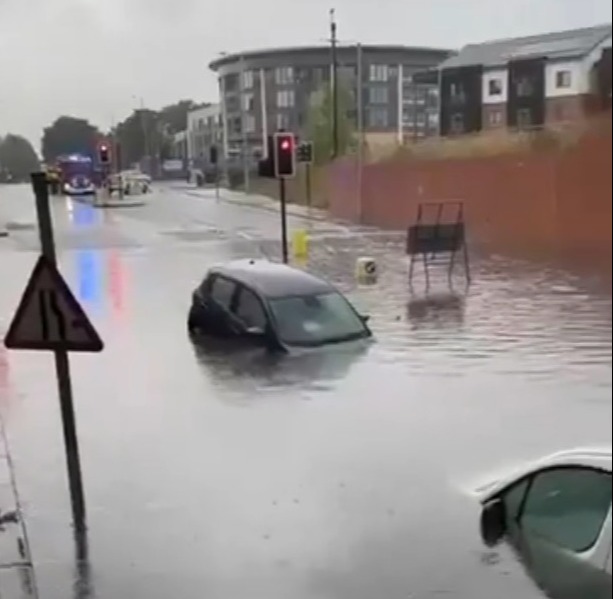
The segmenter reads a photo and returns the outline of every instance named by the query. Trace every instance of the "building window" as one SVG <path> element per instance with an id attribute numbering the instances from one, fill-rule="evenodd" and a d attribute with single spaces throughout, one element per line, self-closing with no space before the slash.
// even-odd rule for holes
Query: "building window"
<path id="1" fill-rule="evenodd" d="M 428 122 L 428 126 L 433 129 L 437 129 L 439 124 L 439 114 L 436 112 L 429 112 L 427 116 Z"/>
<path id="2" fill-rule="evenodd" d="M 388 87 L 382 87 L 378 86 L 376 87 L 371 87 L 369 90 L 369 99 L 370 103 L 375 104 L 388 104 Z"/>
<path id="3" fill-rule="evenodd" d="M 516 93 L 518 97 L 528 97 L 534 95 L 534 86 L 533 82 L 530 78 L 526 77 L 522 77 L 516 81 Z"/>
<path id="4" fill-rule="evenodd" d="M 294 90 L 282 90 L 277 92 L 277 107 L 284 108 L 294 107 Z"/>
<path id="5" fill-rule="evenodd" d="M 242 88 L 245 89 L 252 89 L 254 84 L 254 76 L 253 71 L 249 70 L 250 71 L 244 71 L 242 74 Z"/>
<path id="6" fill-rule="evenodd" d="M 387 82 L 389 77 L 388 66 L 379 64 L 370 64 L 369 67 L 369 80 L 372 81 L 383 82 Z"/>
<path id="7" fill-rule="evenodd" d="M 388 111 L 386 108 L 376 107 L 371 107 L 368 111 L 368 123 L 369 127 L 376 129 L 388 128 Z"/>
<path id="8" fill-rule="evenodd" d="M 290 129 L 290 119 L 288 114 L 279 112 L 276 116 L 276 122 L 277 130 L 282 130 L 286 131 Z"/>
<path id="9" fill-rule="evenodd" d="M 290 67 L 279 67 L 275 69 L 275 83 L 278 85 L 285 85 L 292 84 L 294 80 L 294 74 L 293 67 L 289 66 Z"/>
<path id="10" fill-rule="evenodd" d="M 242 95 L 242 107 L 243 111 L 253 111 L 254 109 L 254 95 L 251 93 L 247 93 Z"/>
<path id="11" fill-rule="evenodd" d="M 490 110 L 488 114 L 488 122 L 490 126 L 496 126 L 501 124 L 502 122 L 502 111 L 500 110 Z"/>
<path id="12" fill-rule="evenodd" d="M 245 132 L 248 133 L 252 133 L 256 130 L 256 125 L 255 116 L 253 115 L 246 114 L 245 117 Z"/>
<path id="13" fill-rule="evenodd" d="M 454 104 L 464 104 L 466 100 L 466 95 L 463 87 L 461 83 L 453 82 L 450 86 L 450 91 L 449 93 L 450 97 L 450 101 Z"/>
<path id="14" fill-rule="evenodd" d="M 451 116 L 450 131 L 453 134 L 460 134 L 464 132 L 464 117 L 462 113 L 456 113 Z"/>
<path id="15" fill-rule="evenodd" d="M 426 122 L 426 114 L 423 112 L 418 112 L 416 115 L 416 121 L 417 125 L 421 127 L 425 126 Z"/>
<path id="16" fill-rule="evenodd" d="M 502 85 L 502 80 L 498 78 L 488 80 L 488 92 L 489 96 L 498 96 L 502 95 L 503 88 Z"/>
<path id="17" fill-rule="evenodd" d="M 572 80 L 571 73 L 569 70 L 561 70 L 556 72 L 555 76 L 556 88 L 561 89 L 570 88 Z"/>

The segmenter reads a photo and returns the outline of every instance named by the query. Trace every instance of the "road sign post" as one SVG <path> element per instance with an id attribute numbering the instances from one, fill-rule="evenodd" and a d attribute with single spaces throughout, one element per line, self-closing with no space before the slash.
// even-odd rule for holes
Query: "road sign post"
<path id="1" fill-rule="evenodd" d="M 57 269 L 48 189 L 44 173 L 33 173 L 31 178 L 35 197 L 41 247 L 41 256 L 35 266 L 4 341 L 8 349 L 45 350 L 54 352 L 56 373 L 62 419 L 65 448 L 74 524 L 77 531 L 84 531 L 86 527 L 86 514 L 73 403 L 68 351 L 97 352 L 103 350 L 103 343 L 66 283 Z"/>

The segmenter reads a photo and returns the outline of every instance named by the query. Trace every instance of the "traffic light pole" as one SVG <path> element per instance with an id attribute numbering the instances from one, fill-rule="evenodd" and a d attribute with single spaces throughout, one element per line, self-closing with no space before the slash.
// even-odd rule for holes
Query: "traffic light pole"
<path id="1" fill-rule="evenodd" d="M 306 200 L 307 208 L 310 214 L 311 204 L 311 164 L 306 162 L 305 167 L 305 174 L 306 196 Z"/>
<path id="2" fill-rule="evenodd" d="M 288 264 L 288 252 L 287 229 L 286 193 L 286 189 L 284 177 L 279 177 L 280 212 L 281 216 L 282 255 L 284 264 Z"/>

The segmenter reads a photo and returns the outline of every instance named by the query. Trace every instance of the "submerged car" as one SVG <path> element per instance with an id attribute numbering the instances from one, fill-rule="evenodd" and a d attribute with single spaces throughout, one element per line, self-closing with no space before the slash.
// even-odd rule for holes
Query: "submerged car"
<path id="1" fill-rule="evenodd" d="M 575 449 L 561 452 L 534 462 L 478 491 L 482 507 L 480 527 L 482 539 L 490 548 L 505 539 L 517 554 L 531 578 L 552 598 L 602 599 L 611 597 L 612 538 L 611 485 L 612 451 L 610 447 L 601 449 Z"/>
<path id="2" fill-rule="evenodd" d="M 238 260 L 222 266 L 210 269 L 201 284 L 194 290 L 188 316 L 188 329 L 191 334 L 199 333 L 216 337 L 232 338 L 247 345 L 261 345 L 273 351 L 290 351 L 294 348 L 309 348 L 344 342 L 371 338 L 372 334 L 367 325 L 368 317 L 360 315 L 351 304 L 335 287 L 314 275 L 286 265 L 263 260 Z"/>

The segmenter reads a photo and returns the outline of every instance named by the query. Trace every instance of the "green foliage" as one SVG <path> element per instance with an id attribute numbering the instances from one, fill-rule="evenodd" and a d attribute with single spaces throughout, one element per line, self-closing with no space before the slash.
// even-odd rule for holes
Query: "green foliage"
<path id="1" fill-rule="evenodd" d="M 314 159 L 317 164 L 324 164 L 330 161 L 333 155 L 334 146 L 333 131 L 333 100 L 331 86 L 327 84 L 311 95 L 306 130 L 308 139 L 313 142 L 314 152 Z M 349 115 L 352 105 L 351 92 L 340 80 L 337 91 L 338 137 L 338 155 L 342 156 L 353 148 L 355 141 L 354 135 L 355 131 L 355 126 Z"/>
<path id="2" fill-rule="evenodd" d="M 163 160 L 169 157 L 172 138 L 173 134 L 183 131 L 187 128 L 187 113 L 197 106 L 192 100 L 182 100 L 174 104 L 164 107 L 158 112 L 147 109 L 136 110 L 122 122 L 118 124 L 112 132 L 120 149 L 120 160 L 122 168 L 129 168 L 147 155 Z"/>
<path id="3" fill-rule="evenodd" d="M 0 180 L 4 179 L 8 180 L 19 181 L 29 180 L 30 173 L 40 170 L 40 161 L 34 149 L 28 140 L 18 135 L 9 134 L 0 139 Z"/>
<path id="4" fill-rule="evenodd" d="M 93 154 L 98 140 L 101 134 L 98 129 L 86 120 L 69 116 L 61 116 L 50 126 L 44 129 L 41 146 L 41 150 L 44 161 L 51 163 L 60 155 L 74 153 L 80 153 Z"/>

